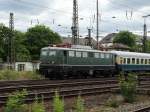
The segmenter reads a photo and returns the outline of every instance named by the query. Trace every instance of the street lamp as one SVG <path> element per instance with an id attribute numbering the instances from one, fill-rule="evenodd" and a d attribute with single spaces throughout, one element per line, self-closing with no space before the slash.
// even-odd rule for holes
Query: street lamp
<path id="1" fill-rule="evenodd" d="M 147 47 L 146 43 L 147 39 L 147 31 L 146 18 L 150 16 L 150 13 L 149 15 L 143 16 L 144 20 L 144 27 L 143 40 L 143 52 L 146 52 Z"/>

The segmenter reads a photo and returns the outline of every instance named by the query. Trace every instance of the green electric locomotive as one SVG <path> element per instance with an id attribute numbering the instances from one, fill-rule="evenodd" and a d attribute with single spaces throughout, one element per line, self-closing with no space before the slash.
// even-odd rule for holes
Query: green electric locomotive
<path id="1" fill-rule="evenodd" d="M 54 78 L 59 79 L 72 77 L 81 78 L 85 78 L 91 76 L 91 77 L 95 77 L 103 75 L 113 75 L 115 72 L 115 55 L 112 54 L 112 53 L 96 50 L 94 50 L 87 46 L 81 46 L 75 45 L 77 46 L 73 46 L 70 48 L 51 47 L 46 47 L 41 49 L 41 54 L 40 58 L 41 62 L 39 71 L 44 75 L 49 78 Z"/>

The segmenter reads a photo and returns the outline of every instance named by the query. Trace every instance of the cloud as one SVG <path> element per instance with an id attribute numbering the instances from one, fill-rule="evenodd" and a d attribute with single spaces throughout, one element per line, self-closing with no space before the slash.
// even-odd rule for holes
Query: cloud
<path id="1" fill-rule="evenodd" d="M 0 0 L 1 7 L 0 8 L 0 16 L 1 14 L 0 22 L 2 22 L 8 26 L 9 17 L 9 13 L 13 11 L 15 18 L 15 28 L 18 30 L 25 31 L 30 27 L 36 25 L 38 20 L 40 24 L 44 24 L 48 26 L 54 30 L 54 31 L 59 33 L 62 35 L 71 35 L 72 17 L 73 16 L 72 12 L 73 0 Z M 143 29 L 143 20 L 142 16 L 148 14 L 150 9 L 149 7 L 150 3 L 149 0 L 99 0 L 99 17 L 101 17 L 100 24 L 100 35 L 102 35 L 113 32 L 116 32 L 117 28 L 119 30 L 128 30 L 132 31 L 141 32 Z M 95 28 L 93 30 L 93 35 L 97 34 L 96 33 L 96 0 L 78 0 L 79 8 L 79 16 L 80 35 L 87 35 L 87 27 L 93 26 L 91 27 Z M 128 12 L 128 18 L 126 15 L 126 9 Z M 133 13 L 131 18 L 131 12 Z M 150 24 L 149 20 L 147 23 Z M 80 18 L 83 18 L 82 21 Z M 116 18 L 111 18 L 114 17 Z M 32 25 L 31 23 L 32 20 Z"/>
<path id="2" fill-rule="evenodd" d="M 0 7 L 0 10 L 7 13 L 10 12 L 14 12 L 22 14 L 27 14 L 31 15 L 32 13 L 32 15 L 39 14 L 46 10 L 47 10 L 47 8 L 51 5 L 50 2 L 54 0 L 49 1 L 51 0 L 42 0 L 42 3 L 41 0 L 35 0 L 37 1 L 30 0 L 26 1 L 28 0 L 1 0 L 0 3 L 2 7 Z"/>

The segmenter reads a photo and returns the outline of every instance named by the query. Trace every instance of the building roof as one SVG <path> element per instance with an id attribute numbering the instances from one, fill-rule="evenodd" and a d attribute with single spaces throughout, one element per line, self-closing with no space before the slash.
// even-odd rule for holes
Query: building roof
<path id="1" fill-rule="evenodd" d="M 122 49 L 129 50 L 131 48 L 126 45 L 117 43 L 115 43 L 112 45 L 105 48 L 108 49 Z"/>
<path id="2" fill-rule="evenodd" d="M 112 33 L 110 34 L 109 34 L 103 38 L 103 39 L 99 42 L 103 44 L 104 43 L 112 43 L 114 38 L 115 37 L 117 33 Z"/>
<path id="3" fill-rule="evenodd" d="M 62 41 L 65 45 L 67 43 L 71 44 L 72 42 L 72 38 L 70 37 L 64 37 L 63 36 Z M 85 45 L 87 42 L 87 38 L 79 38 L 79 45 Z M 92 38 L 91 41 L 92 41 L 92 45 L 95 46 L 96 44 L 96 40 Z"/>
<path id="4" fill-rule="evenodd" d="M 114 39 L 117 33 L 111 33 L 109 34 L 103 38 L 100 42 L 101 44 L 112 43 L 113 43 L 113 39 Z M 138 37 L 136 41 L 140 43 L 142 43 L 142 40 L 143 36 L 137 35 L 136 36 Z M 147 38 L 150 39 L 149 35 Z"/>

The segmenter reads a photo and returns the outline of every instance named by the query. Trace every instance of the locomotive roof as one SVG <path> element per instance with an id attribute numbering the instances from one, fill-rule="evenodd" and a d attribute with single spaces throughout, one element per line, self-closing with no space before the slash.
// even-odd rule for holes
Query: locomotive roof
<path id="1" fill-rule="evenodd" d="M 97 50 L 92 49 L 88 50 L 90 49 L 81 49 L 69 48 L 55 47 L 44 47 L 46 48 L 42 48 L 42 50 L 52 49 L 55 50 L 66 50 L 70 51 L 68 50 L 80 51 L 93 52 L 100 52 L 105 53 L 109 53 L 111 52 Z"/>
<path id="2" fill-rule="evenodd" d="M 145 53 L 131 52 L 117 51 L 110 51 L 110 52 L 115 54 L 119 56 L 130 58 L 132 57 L 135 58 L 149 58 L 150 60 L 150 54 L 149 53 Z"/>

